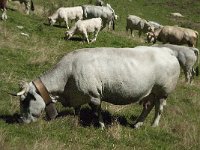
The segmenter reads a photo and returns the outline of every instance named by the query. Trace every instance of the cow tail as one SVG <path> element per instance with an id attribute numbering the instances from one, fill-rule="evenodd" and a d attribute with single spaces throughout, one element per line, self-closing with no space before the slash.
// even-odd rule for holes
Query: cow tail
<path id="1" fill-rule="evenodd" d="M 196 76 L 200 75 L 199 74 L 199 50 L 195 48 L 194 51 L 195 54 L 197 58 L 196 62 L 196 66 L 195 64 L 196 68 L 195 68 Z"/>
<path id="2" fill-rule="evenodd" d="M 32 0 L 31 1 L 31 10 L 34 11 L 35 10 L 34 5 Z"/>
<path id="3" fill-rule="evenodd" d="M 115 19 L 113 17 L 112 22 L 113 26 L 113 30 L 115 30 Z"/>
<path id="4" fill-rule="evenodd" d="M 196 30 L 195 32 L 195 33 L 197 37 L 196 42 L 196 46 L 197 48 L 199 34 Z"/>

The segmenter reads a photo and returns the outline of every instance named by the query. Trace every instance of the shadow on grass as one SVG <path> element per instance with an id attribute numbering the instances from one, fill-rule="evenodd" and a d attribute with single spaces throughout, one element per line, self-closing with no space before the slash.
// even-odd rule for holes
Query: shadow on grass
<path id="1" fill-rule="evenodd" d="M 80 111 L 80 115 L 75 117 L 80 117 L 80 125 L 84 127 L 94 126 L 95 127 L 99 128 L 100 126 L 98 120 L 98 116 L 89 108 L 82 108 Z M 102 109 L 102 115 L 105 126 L 109 126 L 112 125 L 113 122 L 117 122 L 121 125 L 131 127 L 133 127 L 133 124 L 128 121 L 125 116 L 119 115 L 113 115 L 109 112 L 107 111 L 103 111 Z M 74 115 L 74 113 L 67 111 L 63 111 L 61 112 L 60 112 L 57 118 L 62 117 L 67 117 L 69 115 Z M 131 122 L 134 122 L 137 118 L 137 116 L 131 116 L 130 118 Z"/>
<path id="2" fill-rule="evenodd" d="M 66 26 L 64 26 L 60 25 L 62 26 L 56 24 L 52 25 L 52 26 L 58 28 L 67 29 Z M 42 23 L 46 26 L 51 26 L 49 23 Z"/>
<path id="3" fill-rule="evenodd" d="M 19 120 L 20 115 L 16 113 L 12 115 L 0 115 L 0 119 L 4 121 L 9 124 L 13 124 L 20 123 Z"/>
<path id="4" fill-rule="evenodd" d="M 80 37 L 72 37 L 69 39 L 68 40 L 65 36 L 64 38 L 65 40 L 74 41 L 86 42 L 87 41 L 82 38 Z"/>

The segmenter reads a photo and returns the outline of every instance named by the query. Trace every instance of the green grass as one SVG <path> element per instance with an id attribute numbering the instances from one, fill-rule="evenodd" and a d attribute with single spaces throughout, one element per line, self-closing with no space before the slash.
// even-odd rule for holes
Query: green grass
<path id="1" fill-rule="evenodd" d="M 64 40 L 64 33 L 66 29 L 53 26 L 46 25 L 48 15 L 61 6 L 72 6 L 88 4 L 91 0 L 81 0 L 77 1 L 71 0 L 61 0 L 44 2 L 39 0 L 35 0 L 36 13 L 28 16 L 23 13 L 23 7 L 20 8 L 16 3 L 10 2 L 8 6 L 14 10 L 8 9 L 8 21 L 0 21 L 0 118 L 0 150 L 21 149 L 41 150 L 70 149 L 135 149 L 139 150 L 172 149 L 200 149 L 200 121 L 199 117 L 200 109 L 199 93 L 200 89 L 199 85 L 200 81 L 199 77 L 195 78 L 194 85 L 185 85 L 183 73 L 181 75 L 176 89 L 169 97 L 160 122 L 160 126 L 156 128 L 152 128 L 150 124 L 153 117 L 153 111 L 148 117 L 145 122 L 144 126 L 137 130 L 130 127 L 134 117 L 138 116 L 141 110 L 141 106 L 136 104 L 125 106 L 114 106 L 107 103 L 103 103 L 104 117 L 107 127 L 104 131 L 92 124 L 88 106 L 81 108 L 86 111 L 84 117 L 88 123 L 87 127 L 77 121 L 77 117 L 72 116 L 72 109 L 62 107 L 59 103 L 57 106 L 59 112 L 63 112 L 63 116 L 49 122 L 42 118 L 37 122 L 30 124 L 20 124 L 12 123 L 12 116 L 19 113 L 19 99 L 8 95 L 5 91 L 18 91 L 18 83 L 22 80 L 30 81 L 36 78 L 57 63 L 60 58 L 67 53 L 76 49 L 87 47 L 134 47 L 138 45 L 146 45 L 144 42 L 145 35 L 138 39 L 137 32 L 133 38 L 125 32 L 126 18 L 128 14 L 138 15 L 148 20 L 156 21 L 164 25 L 177 25 L 194 29 L 200 32 L 200 17 L 199 13 L 200 9 L 200 1 L 196 0 L 134 0 L 106 0 L 114 9 L 119 18 L 116 23 L 116 31 L 109 31 L 106 29 L 100 32 L 96 42 L 89 45 L 80 41 L 68 41 Z M 186 17 L 178 20 L 169 16 L 170 12 L 180 12 Z M 21 35 L 22 32 L 28 34 L 29 37 Z M 24 28 L 20 29 L 16 26 L 23 26 Z M 200 44 L 198 41 L 198 49 Z"/>

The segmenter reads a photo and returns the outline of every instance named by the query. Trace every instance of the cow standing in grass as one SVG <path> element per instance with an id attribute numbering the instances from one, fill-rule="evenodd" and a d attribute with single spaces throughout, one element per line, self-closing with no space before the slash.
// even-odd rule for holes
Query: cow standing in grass
<path id="1" fill-rule="evenodd" d="M 173 50 L 175 55 L 177 58 L 184 72 L 186 82 L 189 83 L 191 83 L 193 78 L 194 78 L 195 73 L 198 77 L 199 71 L 198 67 L 199 63 L 199 50 L 196 48 L 191 47 L 183 46 L 168 44 L 155 44 L 154 47 L 165 47 L 169 48 Z M 193 68 L 197 67 L 196 68 L 196 69 Z"/>
<path id="2" fill-rule="evenodd" d="M 102 27 L 102 19 L 100 18 L 91 18 L 93 19 L 81 20 L 77 21 L 73 27 L 65 33 L 67 38 L 68 39 L 69 39 L 75 34 L 82 34 L 86 39 L 88 43 L 89 44 L 88 33 L 94 33 L 94 37 L 91 41 L 91 42 L 95 42 L 99 32 Z"/>
<path id="3" fill-rule="evenodd" d="M 69 28 L 68 21 L 71 20 L 81 20 L 83 17 L 83 11 L 81 6 L 77 6 L 75 7 L 62 7 L 57 10 L 54 14 L 48 17 L 49 23 L 50 25 L 54 25 L 56 22 L 60 22 L 59 23 L 60 26 L 62 21 L 64 21 L 66 24 L 68 30 Z"/>
<path id="4" fill-rule="evenodd" d="M 37 79 L 28 83 L 22 84 L 21 89 L 22 90 L 15 95 L 20 96 L 21 120 L 24 122 L 29 123 L 38 119 L 44 109 L 49 113 L 55 112 L 52 110 L 48 111 L 51 105 L 56 99 L 65 106 L 77 108 L 84 104 L 91 103 L 96 106 L 99 118 L 99 122 L 102 128 L 105 128 L 101 114 L 101 103 L 104 101 L 118 105 L 125 105 L 141 101 L 147 104 L 138 118 L 134 127 L 140 127 L 143 123 L 145 119 L 155 105 L 155 115 L 152 126 L 158 126 L 162 111 L 163 111 L 163 102 L 175 88 L 180 72 L 180 65 L 172 50 L 168 48 L 140 46 L 133 48 L 87 48 L 76 50 L 64 56 L 56 66 Z"/>
<path id="5" fill-rule="evenodd" d="M 0 7 L 2 11 L 2 15 L 1 19 L 4 20 L 8 19 L 7 18 L 7 13 L 6 15 L 7 8 L 6 10 L 7 5 L 7 1 L 9 0 L 0 0 Z"/>
<path id="6" fill-rule="evenodd" d="M 146 32 L 151 31 L 153 30 L 151 26 L 146 20 L 141 18 L 137 16 L 132 15 L 128 15 L 127 20 L 126 31 L 128 31 L 130 29 L 132 37 L 134 37 L 133 30 L 138 30 L 138 33 L 139 37 L 140 37 L 142 33 L 148 33 Z"/>
<path id="7" fill-rule="evenodd" d="M 159 41 L 163 43 L 163 44 L 167 43 L 179 45 L 183 45 L 186 44 L 191 47 L 195 47 L 197 46 L 198 36 L 199 35 L 197 31 L 191 29 L 185 28 L 174 26 L 165 26 L 152 32 L 148 32 L 147 35 L 147 41 L 149 42 L 156 43 L 156 41 Z"/>
<path id="8" fill-rule="evenodd" d="M 110 5 L 110 4 L 105 5 L 107 6 L 98 6 L 88 5 L 84 5 L 82 6 L 83 10 L 83 18 L 86 19 L 97 18 L 101 18 L 103 22 L 103 26 L 102 29 L 104 29 L 108 23 L 108 28 L 110 29 L 112 24 L 113 31 L 115 28 L 115 19 L 116 21 L 118 17 L 115 13 L 115 12 Z"/>

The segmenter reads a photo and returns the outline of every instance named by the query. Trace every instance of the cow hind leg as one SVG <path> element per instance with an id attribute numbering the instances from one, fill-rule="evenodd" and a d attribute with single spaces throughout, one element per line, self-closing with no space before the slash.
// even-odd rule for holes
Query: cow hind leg
<path id="1" fill-rule="evenodd" d="M 155 97 L 153 93 L 152 93 L 146 97 L 142 100 L 143 105 L 143 109 L 141 114 L 140 115 L 137 119 L 136 122 L 133 127 L 136 128 L 138 128 L 143 125 L 143 123 L 146 118 L 154 106 L 155 105 L 154 101 Z"/>
<path id="2" fill-rule="evenodd" d="M 160 99 L 156 101 L 155 104 L 155 114 L 154 119 L 152 125 L 152 127 L 156 127 L 160 124 L 159 123 L 161 117 L 161 113 L 162 115 L 164 105 L 166 105 L 166 99 Z"/>
<path id="3" fill-rule="evenodd" d="M 99 30 L 98 30 L 94 32 L 94 37 L 91 41 L 91 42 L 95 42 L 99 32 Z"/>
<path id="4" fill-rule="evenodd" d="M 6 9 L 4 7 L 2 15 L 2 20 L 6 20 L 7 18 Z"/>

